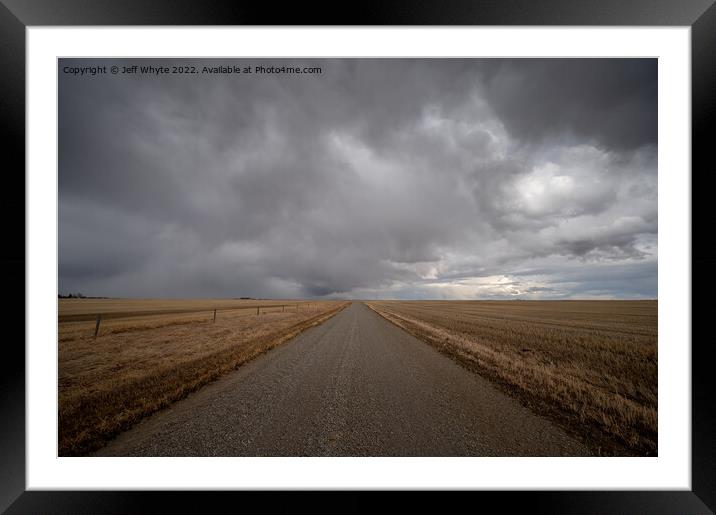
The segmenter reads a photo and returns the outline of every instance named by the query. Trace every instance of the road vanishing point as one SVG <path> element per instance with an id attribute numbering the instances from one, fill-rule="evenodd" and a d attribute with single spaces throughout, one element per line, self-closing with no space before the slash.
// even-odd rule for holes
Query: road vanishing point
<path id="1" fill-rule="evenodd" d="M 325 322 L 303 333 L 138 423 L 94 454 L 100 456 L 489 456 L 589 456 L 587 447 L 548 419 L 540 417 L 475 373 L 464 368 L 446 356 L 387 321 L 360 302 L 355 302 Z"/>

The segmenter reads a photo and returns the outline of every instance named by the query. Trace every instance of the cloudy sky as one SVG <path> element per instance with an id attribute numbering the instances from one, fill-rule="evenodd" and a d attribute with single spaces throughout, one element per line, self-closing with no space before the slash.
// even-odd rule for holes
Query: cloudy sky
<path id="1" fill-rule="evenodd" d="M 655 59 L 518 59 L 142 60 L 62 60 L 59 69 L 59 292 L 101 296 L 142 297 L 239 297 L 288 298 L 311 297 L 472 299 L 509 298 L 655 298 L 657 294 L 657 63 Z M 321 74 L 72 75 L 62 72 L 63 66 L 160 65 L 319 66 Z"/>

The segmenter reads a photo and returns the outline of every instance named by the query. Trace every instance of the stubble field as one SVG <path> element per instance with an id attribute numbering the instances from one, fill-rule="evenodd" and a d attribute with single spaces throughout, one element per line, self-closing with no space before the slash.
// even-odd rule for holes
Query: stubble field
<path id="1" fill-rule="evenodd" d="M 98 299 L 61 299 L 59 303 L 58 354 L 58 391 L 59 455 L 66 456 L 87 454 L 144 417 L 187 395 L 201 386 L 332 316 L 348 304 L 340 301 L 311 301 L 193 300 L 181 301 Z M 102 315 L 99 335 L 95 338 L 97 313 Z"/>
<path id="2" fill-rule="evenodd" d="M 556 420 L 579 436 L 600 455 L 657 455 L 657 301 L 370 301 L 368 306 L 385 318 L 452 357 L 465 366 L 491 379 L 532 408 Z"/>

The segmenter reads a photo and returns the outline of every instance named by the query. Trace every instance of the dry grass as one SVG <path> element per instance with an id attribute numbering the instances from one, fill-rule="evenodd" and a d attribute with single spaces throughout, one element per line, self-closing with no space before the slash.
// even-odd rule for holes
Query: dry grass
<path id="1" fill-rule="evenodd" d="M 251 314 L 242 309 L 218 312 L 217 321 L 213 324 L 213 303 L 209 301 L 182 301 L 178 302 L 138 301 L 133 305 L 126 300 L 120 308 L 114 300 L 74 299 L 68 302 L 63 299 L 60 303 L 60 314 L 80 315 L 101 312 L 119 317 L 121 307 L 132 313 L 146 312 L 151 309 L 161 313 L 174 310 L 173 314 L 163 314 L 103 320 L 100 336 L 94 339 L 94 321 L 60 322 L 58 362 L 59 386 L 59 452 L 61 456 L 84 455 L 100 447 L 110 439 L 142 418 L 185 396 L 199 387 L 337 313 L 347 303 L 331 301 L 304 303 L 297 310 L 265 309 L 259 317 L 255 315 L 255 305 L 285 304 L 279 301 L 254 302 Z M 195 313 L 180 313 L 185 309 L 206 309 L 211 311 Z M 253 301 L 228 301 L 245 304 Z"/>
<path id="2" fill-rule="evenodd" d="M 378 301 L 366 303 L 381 315 L 469 367 L 492 379 L 533 408 L 554 418 L 586 440 L 600 454 L 657 455 L 657 301 L 512 301 L 502 302 L 480 301 Z"/>

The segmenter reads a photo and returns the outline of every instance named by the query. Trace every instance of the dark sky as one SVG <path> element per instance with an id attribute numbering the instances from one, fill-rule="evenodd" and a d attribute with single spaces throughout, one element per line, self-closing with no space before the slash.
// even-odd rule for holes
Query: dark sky
<path id="1" fill-rule="evenodd" d="M 61 59 L 59 66 L 59 292 L 101 296 L 144 297 L 187 297 L 516 298 L 655 298 L 657 294 L 657 61 L 653 59 L 415 59 L 105 60 Z M 157 65 L 320 66 L 321 74 L 70 75 L 62 71 L 65 66 Z"/>

